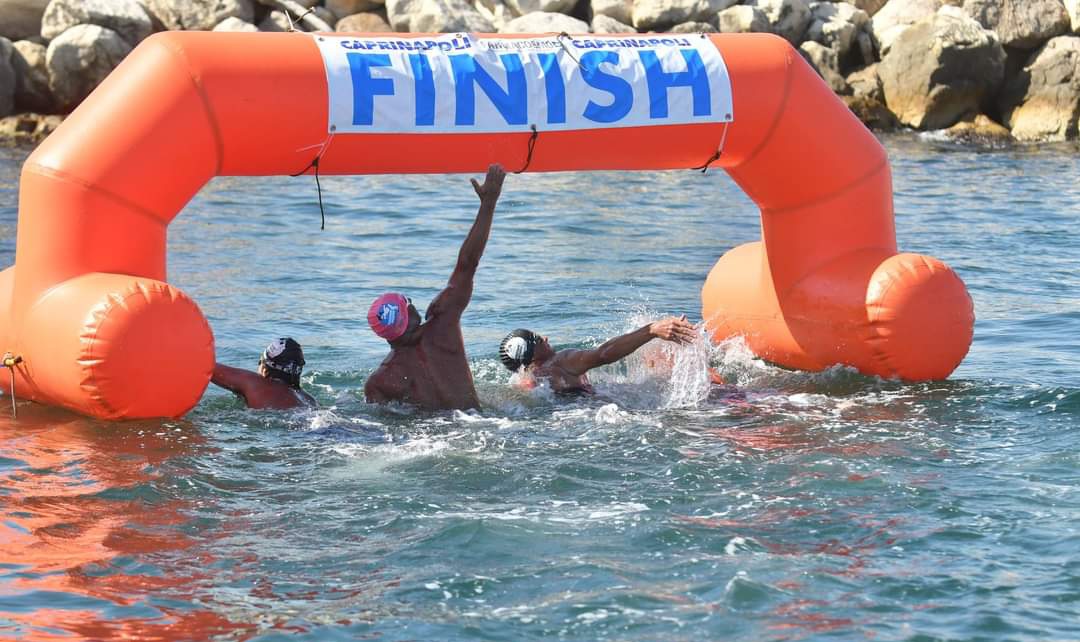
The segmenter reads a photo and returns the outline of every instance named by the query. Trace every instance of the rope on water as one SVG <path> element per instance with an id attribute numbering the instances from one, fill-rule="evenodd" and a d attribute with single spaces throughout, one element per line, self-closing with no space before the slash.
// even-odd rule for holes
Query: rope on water
<path id="1" fill-rule="evenodd" d="M 724 123 L 723 131 L 719 145 L 717 149 L 714 153 L 703 165 L 696 167 L 692 167 L 693 170 L 701 170 L 702 174 L 706 173 L 712 163 L 721 158 L 726 141 L 730 121 Z"/>
<path id="2" fill-rule="evenodd" d="M 527 157 L 525 163 L 520 170 L 517 170 L 514 174 L 524 173 L 531 163 L 536 142 L 538 138 L 538 130 L 535 124 L 530 124 L 531 133 L 532 132 L 528 142 Z"/>

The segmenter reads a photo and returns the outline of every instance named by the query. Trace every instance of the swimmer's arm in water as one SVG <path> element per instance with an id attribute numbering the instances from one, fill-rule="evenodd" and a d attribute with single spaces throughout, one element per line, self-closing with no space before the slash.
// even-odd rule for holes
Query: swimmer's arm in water
<path id="1" fill-rule="evenodd" d="M 653 339 L 658 338 L 680 344 L 690 343 L 696 338 L 697 333 L 693 325 L 688 322 L 685 316 L 680 317 L 670 317 L 656 321 L 631 332 L 611 339 L 595 349 L 585 350 L 568 350 L 557 353 L 552 360 L 552 367 L 557 367 L 573 375 L 581 375 L 594 368 L 616 362 L 631 354 Z"/>
<path id="2" fill-rule="evenodd" d="M 471 182 L 481 202 L 475 221 L 460 249 L 456 265 L 446 288 L 435 297 L 426 312 L 426 319 L 442 314 L 460 315 L 467 306 L 471 298 L 474 276 L 487 242 L 497 202 L 501 193 L 505 172 L 499 164 L 490 165 L 483 185 L 471 178 Z"/>
<path id="3" fill-rule="evenodd" d="M 224 365 L 216 362 L 210 382 L 218 386 L 230 391 L 247 400 L 251 390 L 262 384 L 263 378 L 256 373 L 249 371 Z"/>

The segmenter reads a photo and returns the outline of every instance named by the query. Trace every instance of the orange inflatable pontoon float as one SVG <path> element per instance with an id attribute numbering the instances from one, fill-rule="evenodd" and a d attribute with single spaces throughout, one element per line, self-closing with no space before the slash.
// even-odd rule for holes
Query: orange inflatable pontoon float
<path id="1" fill-rule="evenodd" d="M 170 222 L 211 177 L 225 175 L 361 174 L 482 172 L 492 162 L 527 171 L 723 168 L 761 209 L 762 239 L 722 255 L 704 283 L 702 314 L 715 341 L 742 334 L 757 355 L 784 366 L 815 370 L 841 362 L 869 374 L 913 380 L 946 378 L 960 362 L 972 341 L 973 308 L 963 282 L 936 258 L 896 252 L 890 167 L 882 147 L 785 40 L 769 35 L 523 36 L 165 32 L 150 37 L 29 157 L 22 170 L 15 265 L 0 273 L 0 352 L 8 353 L 18 396 L 107 419 L 179 416 L 197 404 L 215 364 L 213 334 L 196 303 L 166 281 L 166 231 Z"/>

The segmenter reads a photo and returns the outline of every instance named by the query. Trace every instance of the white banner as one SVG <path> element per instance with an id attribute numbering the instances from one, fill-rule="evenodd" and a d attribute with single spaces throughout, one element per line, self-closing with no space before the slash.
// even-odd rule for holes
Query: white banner
<path id="1" fill-rule="evenodd" d="M 570 130 L 733 121 L 731 83 L 722 56 L 710 40 L 699 35 L 561 36 L 530 38 L 478 38 L 465 33 L 431 38 L 315 36 L 329 78 L 329 132 L 410 133 L 528 132 L 532 124 L 540 131 Z"/>

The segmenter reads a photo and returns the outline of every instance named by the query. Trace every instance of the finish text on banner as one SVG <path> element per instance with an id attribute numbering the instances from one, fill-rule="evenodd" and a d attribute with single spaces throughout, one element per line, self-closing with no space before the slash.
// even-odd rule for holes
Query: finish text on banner
<path id="1" fill-rule="evenodd" d="M 535 125 L 541 131 L 719 122 L 733 121 L 731 85 L 721 54 L 708 38 L 670 34 L 627 37 L 605 36 L 572 36 L 523 38 L 477 37 L 468 33 L 433 37 L 361 37 L 320 35 L 315 37 L 325 63 L 329 92 L 329 131 L 337 133 L 444 133 L 521 132 Z"/>

